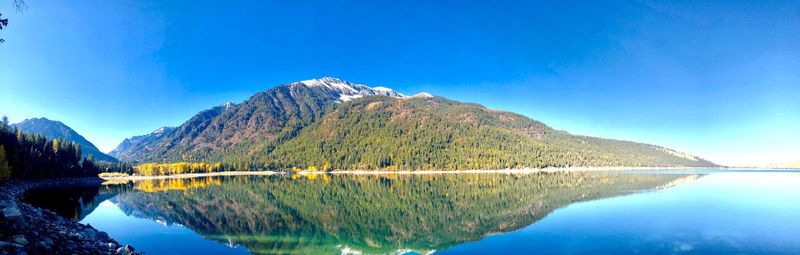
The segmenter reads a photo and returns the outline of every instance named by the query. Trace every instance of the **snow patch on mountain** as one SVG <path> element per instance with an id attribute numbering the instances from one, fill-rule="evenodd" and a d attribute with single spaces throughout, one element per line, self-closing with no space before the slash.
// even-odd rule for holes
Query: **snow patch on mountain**
<path id="1" fill-rule="evenodd" d="M 412 98 L 430 98 L 434 97 L 434 96 L 426 92 L 421 92 L 416 94 L 412 96 L 410 97 Z"/>
<path id="2" fill-rule="evenodd" d="M 338 99 L 337 102 L 344 102 L 366 96 L 386 96 L 398 98 L 405 98 L 406 96 L 389 88 L 383 87 L 370 87 L 366 85 L 353 83 L 336 78 L 330 77 L 323 77 L 323 78 L 300 81 L 295 84 L 301 84 L 310 87 L 318 87 L 325 88 L 338 95 Z"/>
<path id="3" fill-rule="evenodd" d="M 222 105 L 225 109 L 227 111 L 229 110 L 237 104 L 230 102 L 228 102 Z"/>
<path id="4" fill-rule="evenodd" d="M 166 131 L 170 131 L 175 128 L 173 127 L 162 127 L 157 129 L 154 131 L 150 133 L 154 135 L 159 135 L 164 133 Z"/>

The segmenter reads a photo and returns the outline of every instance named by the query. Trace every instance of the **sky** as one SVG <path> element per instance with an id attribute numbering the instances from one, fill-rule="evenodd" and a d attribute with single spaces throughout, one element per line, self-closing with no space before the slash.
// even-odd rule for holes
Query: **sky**
<path id="1" fill-rule="evenodd" d="M 241 102 L 254 93 L 288 82 L 331 76 L 362 84 L 389 87 L 408 95 L 423 91 L 460 101 L 479 103 L 491 108 L 517 112 L 571 133 L 651 143 L 691 153 L 724 165 L 755 165 L 800 160 L 800 1 L 340 1 L 29 1 L 27 10 L 14 11 L 9 0 L 0 0 L 0 12 L 10 23 L 0 34 L 6 42 L 0 45 L 0 113 L 15 123 L 36 116 L 62 121 L 107 152 L 127 137 L 145 134 L 163 126 L 177 126 L 201 110 L 228 102 Z"/>

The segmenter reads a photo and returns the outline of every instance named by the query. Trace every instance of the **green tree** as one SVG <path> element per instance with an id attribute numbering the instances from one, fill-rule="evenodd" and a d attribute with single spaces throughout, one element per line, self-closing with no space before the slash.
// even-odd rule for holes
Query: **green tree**
<path id="1" fill-rule="evenodd" d="M 94 163 L 94 158 L 93 154 L 89 154 L 83 161 L 81 165 L 83 171 L 82 175 L 89 175 L 96 171 L 97 168 Z"/>
<path id="2" fill-rule="evenodd" d="M 11 168 L 6 158 L 6 153 L 4 145 L 0 145 L 0 181 L 8 180 L 10 178 L 11 174 Z"/>

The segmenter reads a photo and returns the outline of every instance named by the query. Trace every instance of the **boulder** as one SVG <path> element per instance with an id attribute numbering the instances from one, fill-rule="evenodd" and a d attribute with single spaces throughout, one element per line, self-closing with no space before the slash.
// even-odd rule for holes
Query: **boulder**
<path id="1" fill-rule="evenodd" d="M 27 224 L 22 214 L 20 209 L 14 201 L 6 200 L 4 201 L 0 201 L 0 208 L 2 208 L 0 214 L 5 221 L 9 224 L 15 225 L 16 229 L 21 229 L 27 227 Z"/>
<path id="2" fill-rule="evenodd" d="M 134 253 L 135 250 L 134 247 L 128 244 L 127 243 L 124 247 L 126 252 L 128 252 L 130 254 Z"/>
<path id="3" fill-rule="evenodd" d="M 11 243 L 2 241 L 0 241 L 0 250 L 5 250 L 6 247 L 14 247 L 21 248 L 24 246 L 15 243 Z"/>
<path id="4" fill-rule="evenodd" d="M 54 245 L 54 241 L 50 238 L 49 237 L 45 237 L 43 240 L 43 241 L 46 245 L 46 246 L 50 247 Z"/>
<path id="5" fill-rule="evenodd" d="M 83 230 L 83 236 L 84 236 L 90 239 L 94 239 L 97 235 L 97 231 L 91 228 L 87 228 Z"/>
<path id="6" fill-rule="evenodd" d="M 125 246 L 121 247 L 120 247 L 116 250 L 116 254 L 119 255 L 127 255 L 136 254 L 134 253 L 135 249 L 131 245 L 127 244 Z"/>
<path id="7" fill-rule="evenodd" d="M 25 246 L 28 242 L 23 235 L 17 235 L 13 237 L 13 239 L 14 243 L 18 244 L 22 246 Z"/>

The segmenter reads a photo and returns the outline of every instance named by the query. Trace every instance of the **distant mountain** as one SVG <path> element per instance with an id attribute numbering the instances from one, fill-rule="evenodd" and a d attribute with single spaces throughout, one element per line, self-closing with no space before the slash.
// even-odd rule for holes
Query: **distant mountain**
<path id="1" fill-rule="evenodd" d="M 573 135 L 553 129 L 542 123 L 518 114 L 488 109 L 480 105 L 454 101 L 424 93 L 409 97 L 387 88 L 366 86 L 332 78 L 324 78 L 285 84 L 256 94 L 241 104 L 228 104 L 202 111 L 180 126 L 160 134 L 128 139 L 112 154 L 121 159 L 138 162 L 191 161 L 221 161 L 238 167 L 283 169 L 287 168 L 329 165 L 335 169 L 491 169 L 576 166 L 714 166 L 714 164 L 701 158 L 654 145 Z"/>
<path id="2" fill-rule="evenodd" d="M 162 127 L 154 131 L 149 134 L 131 137 L 126 139 L 119 145 L 113 150 L 108 154 L 123 160 L 129 160 L 138 156 L 137 153 L 145 150 L 139 150 L 140 148 L 136 146 L 142 145 L 145 146 L 149 144 L 153 144 L 163 137 L 171 134 L 175 129 L 174 127 Z"/>
<path id="3" fill-rule="evenodd" d="M 84 158 L 90 154 L 92 154 L 96 161 L 117 162 L 117 159 L 101 152 L 96 146 L 72 129 L 66 125 L 59 121 L 50 120 L 45 118 L 34 118 L 25 120 L 12 126 L 19 128 L 22 132 L 30 134 L 40 134 L 50 139 L 54 139 L 58 138 L 77 143 L 81 149 L 81 153 Z"/>
<path id="4" fill-rule="evenodd" d="M 769 168 L 784 169 L 800 169 L 800 161 L 795 161 L 793 162 L 788 162 L 771 164 L 763 167 Z"/>

